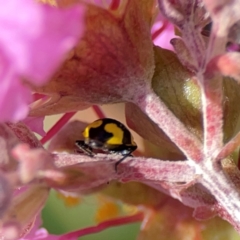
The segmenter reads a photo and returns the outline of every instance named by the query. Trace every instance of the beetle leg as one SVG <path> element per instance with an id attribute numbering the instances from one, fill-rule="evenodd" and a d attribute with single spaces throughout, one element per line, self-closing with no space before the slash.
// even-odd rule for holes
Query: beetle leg
<path id="1" fill-rule="evenodd" d="M 120 163 L 126 159 L 124 158 L 130 157 L 128 156 L 133 156 L 131 155 L 132 151 L 130 151 L 130 152 L 124 155 L 123 156 L 121 159 L 116 162 L 114 167 L 116 172 L 117 172 L 117 168 Z"/>
<path id="2" fill-rule="evenodd" d="M 87 145 L 85 143 L 83 140 L 77 140 L 75 143 L 76 146 L 86 154 L 89 156 L 93 157 L 94 155 L 94 153 L 93 153 L 91 148 Z"/>

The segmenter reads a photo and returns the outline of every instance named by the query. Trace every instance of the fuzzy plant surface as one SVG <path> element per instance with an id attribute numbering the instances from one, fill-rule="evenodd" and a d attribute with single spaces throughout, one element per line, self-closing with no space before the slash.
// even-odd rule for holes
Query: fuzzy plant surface
<path id="1" fill-rule="evenodd" d="M 238 166 L 238 150 L 240 143 L 240 108 L 238 104 L 240 97 L 240 55 L 239 51 L 240 13 L 240 0 L 232 0 L 99 0 L 67 0 L 49 1 L 16 0 L 6 1 L 0 0 L 0 73 L 0 147 L 1 151 L 0 162 L 0 239 L 74 239 L 115 226 L 141 221 L 142 225 L 137 240 L 173 239 L 181 240 L 240 239 L 240 174 Z M 115 171 L 114 166 L 121 156 L 99 153 L 91 157 L 77 151 L 75 144 L 87 124 L 79 121 L 67 122 L 77 112 L 93 106 L 100 117 L 104 117 L 96 105 L 110 104 L 125 103 L 125 115 L 128 126 L 154 147 L 157 158 L 150 158 L 143 153 L 126 158 Z M 99 193 L 115 202 L 121 201 L 137 208 L 135 214 L 107 218 L 95 226 L 59 235 L 53 235 L 41 226 L 41 212 L 52 188 L 64 194 L 77 196 L 92 193 Z M 41 140 L 36 139 L 35 132 L 44 135 L 42 127 L 44 116 L 65 114 Z M 51 139 L 48 148 L 42 145 Z"/>

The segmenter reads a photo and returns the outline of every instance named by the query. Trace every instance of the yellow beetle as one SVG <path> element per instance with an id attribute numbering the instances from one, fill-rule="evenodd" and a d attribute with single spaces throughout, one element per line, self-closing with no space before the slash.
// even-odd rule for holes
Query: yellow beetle
<path id="1" fill-rule="evenodd" d="M 123 124 L 116 120 L 109 118 L 102 118 L 104 119 L 99 119 L 88 125 L 83 132 L 84 140 L 77 140 L 76 143 L 77 147 L 81 149 L 85 153 L 91 156 L 94 156 L 93 149 L 99 149 L 105 152 L 110 153 L 117 153 L 123 156 L 115 165 L 115 169 L 117 172 L 117 166 L 128 156 L 130 156 L 133 151 L 137 149 L 137 145 L 136 145 L 130 132 Z"/>

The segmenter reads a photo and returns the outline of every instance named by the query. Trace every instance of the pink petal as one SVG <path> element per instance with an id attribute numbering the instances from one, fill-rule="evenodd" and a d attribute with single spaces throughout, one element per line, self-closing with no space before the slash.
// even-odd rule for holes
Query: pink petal
<path id="1" fill-rule="evenodd" d="M 174 33 L 174 26 L 170 23 L 168 23 L 168 24 L 162 33 L 157 37 L 153 40 L 154 44 L 163 48 L 168 49 L 173 51 L 173 47 L 170 41 L 173 38 L 177 36 Z M 161 25 L 161 23 L 160 22 L 156 22 L 154 27 Z"/>
<path id="2" fill-rule="evenodd" d="M 27 117 L 27 118 L 23 120 L 23 124 L 24 122 L 30 130 L 34 132 L 40 134 L 38 135 L 44 136 L 45 134 L 45 130 L 44 132 L 43 125 L 44 117 Z"/>
<path id="3" fill-rule="evenodd" d="M 38 214 L 35 221 L 33 226 L 29 233 L 24 238 L 18 239 L 21 240 L 30 240 L 45 239 L 49 239 L 48 237 L 49 235 L 46 229 L 42 228 L 39 229 L 40 226 L 42 225 L 41 216 L 42 215 Z"/>
<path id="4" fill-rule="evenodd" d="M 14 0 L 8 1 L 0 0 L 1 7 L 0 10 L 0 48 L 10 60 L 15 70 L 21 74 L 28 78 L 34 78 L 30 80 L 36 84 L 44 83 L 51 75 L 58 65 L 62 62 L 64 54 L 72 48 L 79 38 L 83 30 L 83 27 L 81 15 L 83 14 L 83 8 L 80 6 L 72 8 L 66 10 L 62 10 L 45 5 L 38 4 L 31 0 Z"/>
<path id="5" fill-rule="evenodd" d="M 22 191 L 17 193 L 10 202 L 8 209 L 7 207 L 3 218 L 1 218 L 0 239 L 16 239 L 15 235 L 20 236 L 24 236 L 31 232 L 35 225 L 36 217 L 43 207 L 46 201 L 48 196 L 49 190 L 48 188 L 42 185 L 35 185 L 28 188 Z"/>
<path id="6" fill-rule="evenodd" d="M 0 217 L 2 218 L 7 210 L 12 199 L 12 188 L 11 184 L 7 179 L 3 173 L 0 173 L 0 190 L 1 188 L 0 195 Z"/>
<path id="7" fill-rule="evenodd" d="M 13 121 L 17 121 L 24 118 L 27 114 L 29 109 L 28 105 L 31 101 L 31 94 L 29 90 L 21 84 L 20 80 L 17 75 L 13 72 L 10 65 L 3 65 L 5 68 L 3 72 L 0 71 L 0 81 L 1 85 L 0 92 L 0 122 L 8 121 L 9 120 Z"/>
<path id="8" fill-rule="evenodd" d="M 38 228 L 42 225 L 41 216 L 42 215 L 38 214 L 35 221 L 33 226 L 29 233 L 23 238 L 19 239 L 20 240 L 41 240 L 39 239 L 46 240 L 56 240 L 61 239 L 61 235 L 53 235 L 49 234 L 47 230 L 44 228 Z"/>
<path id="9" fill-rule="evenodd" d="M 32 98 L 28 89 L 22 83 L 20 77 L 26 78 L 34 84 L 37 85 L 45 83 L 64 59 L 64 55 L 76 44 L 83 31 L 83 26 L 82 19 L 84 10 L 82 6 L 73 7 L 65 10 L 35 3 L 33 0 L 16 0 L 6 1 L 0 0 L 1 7 L 0 10 L 0 82 L 1 86 L 0 91 L 0 122 L 5 121 L 18 121 L 24 119 L 27 115 L 29 110 L 28 106 L 31 102 Z"/>

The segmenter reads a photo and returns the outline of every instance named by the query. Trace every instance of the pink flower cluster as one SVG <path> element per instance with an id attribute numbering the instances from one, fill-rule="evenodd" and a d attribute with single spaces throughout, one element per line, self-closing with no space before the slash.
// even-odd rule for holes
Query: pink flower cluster
<path id="1" fill-rule="evenodd" d="M 63 60 L 67 52 L 72 49 L 79 39 L 84 30 L 83 17 L 84 10 L 82 6 L 77 6 L 62 10 L 50 6 L 37 3 L 31 0 L 15 0 L 7 1 L 1 0 L 0 17 L 0 81 L 1 85 L 0 94 L 0 121 L 18 121 L 26 118 L 29 110 L 29 105 L 32 100 L 31 92 L 27 85 L 30 84 L 39 86 L 45 83 L 52 75 L 56 69 Z"/>

